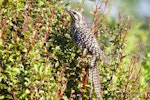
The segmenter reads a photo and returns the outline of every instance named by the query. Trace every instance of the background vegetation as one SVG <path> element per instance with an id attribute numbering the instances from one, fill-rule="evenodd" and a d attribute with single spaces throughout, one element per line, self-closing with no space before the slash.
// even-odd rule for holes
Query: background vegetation
<path id="1" fill-rule="evenodd" d="M 64 9 L 73 5 L 71 2 L 63 0 L 1 0 L 0 3 L 0 99 L 6 100 L 10 99 L 21 100 L 35 99 L 36 100 L 72 100 L 70 99 L 79 100 L 79 99 L 88 100 L 89 96 L 90 86 L 88 80 L 88 58 L 82 58 L 82 53 L 74 44 L 70 36 L 70 18 Z M 112 66 L 106 66 L 100 63 L 99 64 L 99 70 L 101 79 L 102 89 L 103 89 L 102 94 L 104 100 L 127 100 L 131 99 L 140 100 L 148 100 L 149 87 L 146 82 L 148 82 L 150 76 L 149 71 L 150 61 L 149 46 L 143 43 L 138 45 L 133 44 L 131 47 L 134 46 L 134 50 L 131 52 L 126 48 L 130 45 L 128 41 L 133 41 L 130 35 L 131 33 L 144 32 L 148 29 L 148 26 L 143 28 L 144 25 L 141 22 L 138 26 L 134 24 L 134 21 L 131 21 L 128 16 L 119 15 L 119 20 L 112 19 L 109 15 L 105 15 L 106 7 L 104 10 L 98 9 L 101 7 L 95 3 L 95 7 L 92 11 L 91 16 L 91 21 L 88 21 L 92 27 L 93 33 L 97 38 L 101 47 L 112 63 Z M 76 4 L 74 8 L 75 9 L 81 10 L 84 5 L 84 0 L 82 4 Z M 109 5 L 107 0 L 103 2 L 105 5 Z M 145 43 L 149 43 L 147 38 L 147 40 Z M 95 99 L 95 95 L 94 93 L 93 99 Z M 140 36 L 138 39 L 142 39 Z M 142 50 L 146 50 L 143 52 Z"/>

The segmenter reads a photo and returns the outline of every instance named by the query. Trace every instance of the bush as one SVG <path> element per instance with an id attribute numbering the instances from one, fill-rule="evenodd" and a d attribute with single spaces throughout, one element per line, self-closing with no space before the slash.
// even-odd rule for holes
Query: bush
<path id="1" fill-rule="evenodd" d="M 87 81 L 88 63 L 88 59 L 86 58 L 81 61 L 76 60 L 78 59 L 82 59 L 82 52 L 74 44 L 70 36 L 70 18 L 68 14 L 64 11 L 64 8 L 70 5 L 68 2 L 61 0 L 18 0 L 4 0 L 0 2 L 2 6 L 0 10 L 0 31 L 1 35 L 0 42 L 0 92 L 0 99 L 29 99 L 54 100 L 65 99 L 63 100 L 73 99 L 77 100 L 80 98 L 87 100 L 89 96 L 90 87 Z M 133 55 L 130 59 L 126 59 L 129 57 L 124 52 L 126 37 L 129 31 L 130 27 L 130 22 L 127 17 L 123 22 L 120 16 L 120 22 L 118 23 L 115 22 L 108 17 L 104 17 L 100 12 L 99 14 L 97 10 L 93 15 L 94 16 L 93 25 L 93 30 L 94 34 L 98 37 L 101 35 L 98 39 L 103 50 L 108 54 L 111 59 L 113 66 L 109 67 L 101 64 L 100 62 L 99 66 L 102 86 L 103 88 L 103 98 L 107 100 L 108 99 L 118 100 L 123 99 L 134 99 L 143 98 L 143 94 L 140 90 L 140 83 L 139 79 L 140 75 L 140 71 L 137 67 L 137 58 L 138 54 Z"/>

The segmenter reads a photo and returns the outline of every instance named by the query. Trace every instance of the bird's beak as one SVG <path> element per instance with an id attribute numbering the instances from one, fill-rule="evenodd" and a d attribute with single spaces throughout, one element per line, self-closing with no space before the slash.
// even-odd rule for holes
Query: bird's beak
<path id="1" fill-rule="evenodd" d="M 70 9 L 69 8 L 65 8 L 66 11 L 69 12 L 70 12 Z"/>
<path id="2" fill-rule="evenodd" d="M 64 9 L 69 13 L 72 18 L 75 16 L 72 14 L 72 10 L 69 8 Z"/>
<path id="3" fill-rule="evenodd" d="M 71 11 L 72 10 L 68 8 L 64 9 L 70 14 L 72 15 Z"/>

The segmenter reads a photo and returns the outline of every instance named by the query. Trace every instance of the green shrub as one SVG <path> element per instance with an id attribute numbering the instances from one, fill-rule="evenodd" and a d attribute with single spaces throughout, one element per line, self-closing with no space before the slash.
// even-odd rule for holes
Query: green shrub
<path id="1" fill-rule="evenodd" d="M 74 44 L 70 36 L 70 18 L 64 10 L 69 4 L 68 2 L 61 0 L 4 0 L 1 1 L 0 14 L 0 34 L 1 32 L 0 44 L 0 99 L 15 99 L 19 100 L 26 99 L 57 100 L 62 99 L 67 100 L 72 98 L 78 100 L 79 98 L 83 98 L 83 100 L 87 100 L 89 97 L 89 93 L 90 89 L 89 84 L 87 81 L 88 63 L 88 59 L 86 58 L 79 62 L 78 59 L 82 59 L 82 52 Z M 103 98 L 111 100 L 119 100 L 143 98 L 143 94 L 140 90 L 140 85 L 139 76 L 140 78 L 139 70 L 136 65 L 136 61 L 137 59 L 135 54 L 131 59 L 126 59 L 128 55 L 124 52 L 126 37 L 130 28 L 130 22 L 126 19 L 117 23 L 112 20 L 108 17 L 105 17 L 97 12 L 93 21 L 95 26 L 93 27 L 94 33 L 98 38 L 100 34 L 101 35 L 98 39 L 103 50 L 108 54 L 113 66 L 105 66 L 100 63 L 99 65 L 101 80 L 103 91 Z"/>

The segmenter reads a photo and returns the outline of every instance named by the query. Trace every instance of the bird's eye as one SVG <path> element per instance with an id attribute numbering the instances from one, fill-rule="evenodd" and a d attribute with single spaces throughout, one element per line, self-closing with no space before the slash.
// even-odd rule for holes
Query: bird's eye
<path id="1" fill-rule="evenodd" d="M 73 12 L 73 14 L 76 14 L 76 12 Z"/>

